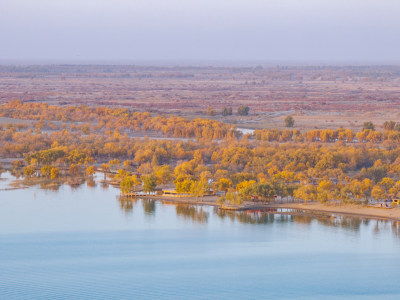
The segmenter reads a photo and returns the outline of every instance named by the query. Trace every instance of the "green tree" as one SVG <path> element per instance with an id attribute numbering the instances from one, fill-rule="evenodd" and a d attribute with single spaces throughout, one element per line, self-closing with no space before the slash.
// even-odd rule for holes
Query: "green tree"
<path id="1" fill-rule="evenodd" d="M 238 111 L 237 109 L 238 115 L 243 116 L 247 116 L 249 112 L 250 108 L 248 106 L 243 105 L 239 106 Z"/>
<path id="2" fill-rule="evenodd" d="M 124 177 L 120 183 L 121 192 L 123 193 L 127 193 L 134 192 L 136 188 L 136 186 L 140 184 L 140 182 L 137 177 L 136 175 L 132 175 Z"/>
<path id="3" fill-rule="evenodd" d="M 201 183 L 200 181 L 193 181 L 192 185 L 191 183 L 191 188 L 190 193 L 194 196 L 196 197 L 196 202 L 198 198 L 199 197 L 204 195 Z"/>
<path id="4" fill-rule="evenodd" d="M 240 197 L 243 199 L 251 200 L 249 199 L 254 196 L 255 197 L 263 200 L 264 201 L 272 201 L 273 197 L 277 194 L 277 190 L 275 186 L 272 184 L 268 182 L 264 182 L 262 183 L 250 185 L 241 189 L 239 192 Z"/>
<path id="5" fill-rule="evenodd" d="M 243 203 L 243 199 L 237 192 L 233 191 L 228 191 L 225 196 L 220 197 L 224 200 L 222 201 L 228 201 L 233 205 L 239 205 Z"/>
<path id="6" fill-rule="evenodd" d="M 207 115 L 211 116 L 215 116 L 216 115 L 216 111 L 210 106 L 208 106 L 207 109 Z"/>
<path id="7" fill-rule="evenodd" d="M 392 121 L 385 121 L 383 124 L 383 128 L 386 130 L 394 130 L 396 125 L 396 122 Z"/>
<path id="8" fill-rule="evenodd" d="M 208 177 L 209 177 L 207 173 L 210 173 L 208 172 L 203 172 L 201 175 L 201 179 L 198 181 L 192 181 L 191 187 L 191 191 L 190 191 L 196 198 L 201 197 L 203 202 L 203 199 L 204 195 L 208 192 L 210 188 L 209 181 Z M 211 178 L 211 173 L 210 176 Z"/>
<path id="9" fill-rule="evenodd" d="M 288 127 L 293 127 L 295 122 L 292 116 L 290 115 L 288 115 L 284 120 L 285 126 Z"/>
<path id="10" fill-rule="evenodd" d="M 224 107 L 222 111 L 222 115 L 225 116 L 232 115 L 232 107 Z"/>
<path id="11" fill-rule="evenodd" d="M 363 127 L 362 130 L 366 130 L 367 129 L 371 130 L 375 130 L 375 126 L 374 125 L 371 121 L 368 121 L 363 123 Z"/>
<path id="12" fill-rule="evenodd" d="M 149 174 L 151 175 L 145 175 L 141 176 L 141 178 L 143 182 L 143 190 L 146 192 L 151 192 L 155 191 L 155 190 L 157 186 L 157 179 L 155 175 L 153 174 Z"/>

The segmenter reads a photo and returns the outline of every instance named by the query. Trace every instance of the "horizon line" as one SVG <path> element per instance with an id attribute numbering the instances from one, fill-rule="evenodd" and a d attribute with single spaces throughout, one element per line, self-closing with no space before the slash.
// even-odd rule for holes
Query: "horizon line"
<path id="1" fill-rule="evenodd" d="M 400 66 L 400 60 L 326 60 L 278 60 L 244 59 L 156 59 L 120 60 L 106 59 L 96 60 L 56 59 L 43 60 L 41 59 L 0 59 L 0 66 L 32 66 L 39 65 L 43 66 L 56 65 L 66 65 L 111 66 L 136 66 L 159 67 L 207 67 L 248 67 L 263 66 L 267 67 L 286 66 L 373 66 Z"/>

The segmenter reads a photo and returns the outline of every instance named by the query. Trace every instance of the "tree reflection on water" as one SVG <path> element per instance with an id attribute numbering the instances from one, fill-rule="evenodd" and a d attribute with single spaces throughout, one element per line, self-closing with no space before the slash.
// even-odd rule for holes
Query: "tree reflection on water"
<path id="1" fill-rule="evenodd" d="M 140 202 L 142 205 L 145 215 L 149 216 L 153 216 L 155 215 L 156 207 L 156 200 L 148 199 L 143 199 L 132 197 L 131 198 L 118 196 L 116 197 L 119 203 L 120 207 L 121 210 L 126 214 L 131 214 L 133 210 L 134 207 Z"/>
<path id="2" fill-rule="evenodd" d="M 396 221 L 371 219 L 354 216 L 339 215 L 328 213 L 319 213 L 294 209 L 279 210 L 279 209 L 236 211 L 221 210 L 217 206 L 212 209 L 206 206 L 165 202 L 158 205 L 170 205 L 175 206 L 176 216 L 185 220 L 197 223 L 207 223 L 211 213 L 220 219 L 249 224 L 258 224 L 295 223 L 302 226 L 311 226 L 316 223 L 321 225 L 339 229 L 354 233 L 359 233 L 364 228 L 370 227 L 374 233 L 387 232 L 391 231 L 395 237 L 400 238 L 400 222 Z M 122 211 L 126 214 L 130 214 L 139 201 L 141 203 L 145 215 L 151 216 L 155 216 L 157 204 L 157 200 L 133 198 L 117 197 Z"/>
<path id="3" fill-rule="evenodd" d="M 156 206 L 155 201 L 156 203 L 156 200 L 148 199 L 143 199 L 142 202 L 143 208 L 146 215 L 155 215 Z"/>
<path id="4" fill-rule="evenodd" d="M 240 212 L 221 210 L 215 207 L 213 213 L 222 219 L 228 219 L 232 221 L 236 221 L 241 223 L 254 224 L 290 223 L 295 223 L 301 225 L 310 226 L 315 222 L 321 225 L 341 229 L 355 233 L 359 233 L 363 227 L 367 227 L 372 224 L 374 233 L 379 233 L 383 231 L 391 231 L 395 236 L 400 238 L 400 221 L 382 220 L 370 219 L 361 217 L 338 215 L 327 213 L 318 213 L 299 210 L 280 211 L 278 210 L 267 210 L 263 211 L 257 210 L 251 210 Z"/>
<path id="5" fill-rule="evenodd" d="M 400 238 L 400 222 L 392 222 L 391 227 L 391 231 L 395 237 Z"/>
<path id="6" fill-rule="evenodd" d="M 39 184 L 40 189 L 48 190 L 53 191 L 58 191 L 61 185 L 59 185 L 61 184 L 44 182 Z"/>
<path id="7" fill-rule="evenodd" d="M 96 187 L 96 183 L 94 179 L 92 178 L 88 178 L 86 181 L 87 186 L 91 188 L 92 188 Z"/>
<path id="8" fill-rule="evenodd" d="M 351 231 L 356 232 L 360 231 L 361 225 L 362 224 L 368 225 L 369 220 L 358 217 L 327 214 L 319 213 L 315 213 L 299 210 L 280 211 L 276 210 L 272 211 L 248 211 L 236 213 L 236 220 L 243 223 L 259 224 L 276 223 L 284 223 L 293 222 L 298 224 L 310 226 L 315 222 L 321 225 L 338 228 L 340 228 Z"/>
<path id="9" fill-rule="evenodd" d="M 176 212 L 177 216 L 182 217 L 186 220 L 190 220 L 194 222 L 201 223 L 207 223 L 208 221 L 209 216 L 209 212 L 205 211 L 202 206 L 196 206 L 184 204 L 177 204 L 176 207 Z"/>
<path id="10" fill-rule="evenodd" d="M 133 210 L 134 205 L 135 206 L 139 199 L 137 198 L 129 198 L 117 196 L 120 206 L 120 209 L 126 214 L 131 214 Z"/>
<path id="11" fill-rule="evenodd" d="M 291 221 L 293 216 L 289 215 L 276 215 L 272 213 L 265 212 L 261 213 L 257 211 L 253 211 L 237 212 L 233 211 L 221 210 L 216 207 L 214 209 L 214 214 L 215 214 L 222 219 L 229 219 L 232 221 L 238 221 L 242 223 L 255 224 L 269 224 L 277 222 L 281 222 L 282 223 Z"/>

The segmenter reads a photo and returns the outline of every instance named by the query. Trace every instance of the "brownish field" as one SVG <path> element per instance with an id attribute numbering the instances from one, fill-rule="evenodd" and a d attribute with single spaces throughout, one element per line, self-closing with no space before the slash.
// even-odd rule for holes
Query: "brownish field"
<path id="1" fill-rule="evenodd" d="M 41 101 L 58 105 L 74 104 L 120 106 L 142 111 L 147 110 L 155 112 L 180 114 L 190 117 L 207 117 L 205 113 L 207 106 L 215 108 L 218 114 L 214 118 L 246 128 L 282 128 L 285 115 L 294 114 L 297 128 L 302 129 L 347 127 L 356 130 L 360 128 L 363 122 L 372 120 L 375 124 L 380 125 L 386 120 L 400 121 L 400 66 L 310 67 L 242 67 L 163 67 L 117 66 L 55 65 L 53 66 L 0 66 L 0 103 L 15 99 L 26 101 Z M 243 104 L 251 108 L 249 116 L 241 117 L 235 115 L 237 107 Z M 224 106 L 233 106 L 234 116 L 222 117 L 219 113 Z"/>

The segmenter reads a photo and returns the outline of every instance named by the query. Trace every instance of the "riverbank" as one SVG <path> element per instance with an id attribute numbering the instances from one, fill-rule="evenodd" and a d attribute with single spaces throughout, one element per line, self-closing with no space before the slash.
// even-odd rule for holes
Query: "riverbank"
<path id="1" fill-rule="evenodd" d="M 235 205 L 227 204 L 219 205 L 217 201 L 219 197 L 213 196 L 208 196 L 203 198 L 187 197 L 152 196 L 140 197 L 145 198 L 159 200 L 168 203 L 188 204 L 195 205 L 205 205 L 219 207 L 219 209 L 235 211 L 257 210 L 270 209 L 292 209 L 301 210 L 318 213 L 331 213 L 345 215 L 379 219 L 383 219 L 396 221 L 400 221 L 400 207 L 392 208 L 382 208 L 348 204 L 335 206 L 331 205 L 325 205 L 317 202 L 311 203 L 264 203 L 246 202 L 240 205 Z"/>
<path id="2" fill-rule="evenodd" d="M 158 200 L 166 203 L 170 203 L 172 204 L 174 203 L 181 204 L 200 205 L 215 206 L 219 207 L 220 206 L 217 202 L 218 198 L 217 196 L 206 196 L 202 198 L 201 197 L 195 198 L 197 197 L 176 197 L 172 196 L 154 195 L 151 195 L 147 196 L 139 196 L 135 198 L 151 199 Z M 124 197 L 127 199 L 133 199 L 130 197 Z"/>
<path id="3" fill-rule="evenodd" d="M 309 211 L 314 212 L 332 213 L 345 215 L 365 217 L 367 218 L 384 219 L 398 221 L 400 221 L 400 207 L 392 208 L 389 209 L 385 208 L 370 207 L 357 205 L 348 205 L 332 206 L 324 205 L 320 203 L 311 203 L 307 204 L 299 203 L 290 203 L 286 204 L 272 204 L 267 207 L 274 208 L 280 208 L 297 209 Z"/>

